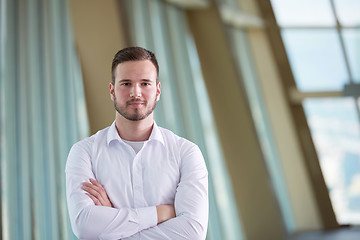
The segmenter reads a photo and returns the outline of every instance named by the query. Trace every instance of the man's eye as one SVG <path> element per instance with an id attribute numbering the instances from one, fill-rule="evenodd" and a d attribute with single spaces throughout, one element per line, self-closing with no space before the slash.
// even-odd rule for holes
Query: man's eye
<path id="1" fill-rule="evenodd" d="M 142 85 L 147 86 L 151 85 L 149 84 L 151 83 L 145 83 L 147 82 L 143 83 L 142 84 Z"/>
<path id="2" fill-rule="evenodd" d="M 121 83 L 121 86 L 129 86 L 131 84 L 129 83 L 124 82 L 126 83 Z"/>

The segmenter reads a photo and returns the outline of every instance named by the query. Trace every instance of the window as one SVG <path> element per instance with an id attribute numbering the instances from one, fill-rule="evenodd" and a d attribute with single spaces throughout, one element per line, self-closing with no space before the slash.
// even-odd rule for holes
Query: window
<path id="1" fill-rule="evenodd" d="M 321 0 L 315 1 L 305 0 L 301 1 L 297 0 L 271 0 L 276 18 L 281 29 L 282 36 L 295 79 L 297 89 L 300 93 L 302 102 L 325 180 L 337 220 L 341 224 L 360 224 L 360 132 L 359 128 L 360 114 L 358 94 L 350 93 L 344 90 L 346 86 L 356 87 L 360 80 L 359 71 L 360 55 L 360 17 L 358 13 L 360 9 L 360 2 L 355 0 Z"/>

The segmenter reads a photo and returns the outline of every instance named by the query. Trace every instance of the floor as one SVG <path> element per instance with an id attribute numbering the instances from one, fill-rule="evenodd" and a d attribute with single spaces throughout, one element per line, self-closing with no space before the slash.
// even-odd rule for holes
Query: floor
<path id="1" fill-rule="evenodd" d="M 360 240 L 360 226 L 356 226 L 358 227 L 343 227 L 339 229 L 327 231 L 321 232 L 323 231 L 315 232 L 311 232 L 307 233 L 297 234 L 287 239 L 290 240 Z"/>

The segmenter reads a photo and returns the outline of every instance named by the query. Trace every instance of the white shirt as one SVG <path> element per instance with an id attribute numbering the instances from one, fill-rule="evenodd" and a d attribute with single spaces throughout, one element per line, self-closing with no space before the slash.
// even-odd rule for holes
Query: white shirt
<path id="1" fill-rule="evenodd" d="M 208 220 L 208 174 L 203 157 L 198 147 L 191 142 L 174 134 L 171 131 L 158 127 L 155 122 L 149 139 L 137 154 L 132 147 L 127 144 L 118 136 L 114 121 L 112 125 L 77 143 L 71 148 L 66 165 L 66 190 L 68 207 L 72 228 L 76 236 L 81 239 L 205 239 Z M 114 207 L 95 206 L 93 202 L 82 189 L 82 182 L 88 181 L 90 177 L 94 178 L 104 187 Z M 157 215 L 156 206 L 163 204 L 174 204 L 176 217 L 157 225 Z"/>
<path id="2" fill-rule="evenodd" d="M 136 154 L 140 151 L 143 146 L 145 142 L 145 141 L 136 142 L 132 141 L 128 141 L 123 139 L 121 139 L 133 148 Z"/>

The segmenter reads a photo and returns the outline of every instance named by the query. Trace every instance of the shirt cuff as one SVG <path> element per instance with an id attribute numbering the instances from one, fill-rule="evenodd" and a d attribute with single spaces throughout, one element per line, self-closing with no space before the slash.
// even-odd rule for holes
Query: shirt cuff
<path id="1" fill-rule="evenodd" d="M 157 213 L 156 206 L 151 206 L 153 207 L 138 208 L 137 211 L 139 222 L 139 232 L 145 229 L 156 226 L 157 224 Z"/>

